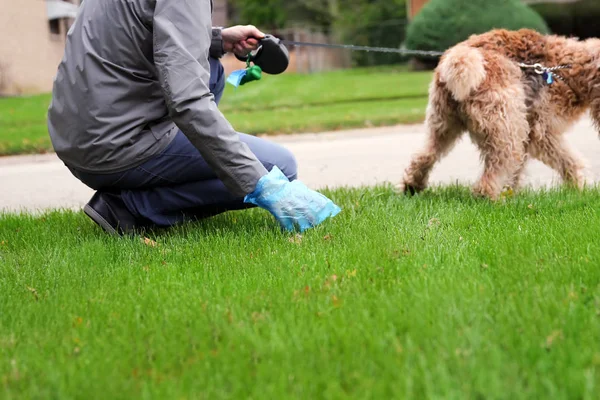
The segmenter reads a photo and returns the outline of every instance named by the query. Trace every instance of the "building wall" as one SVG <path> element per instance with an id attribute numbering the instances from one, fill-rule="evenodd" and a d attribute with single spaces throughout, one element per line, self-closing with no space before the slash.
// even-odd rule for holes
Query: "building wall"
<path id="1" fill-rule="evenodd" d="M 39 93 L 51 91 L 55 73 L 64 53 L 66 33 L 71 22 L 66 20 L 60 21 L 59 25 L 51 26 L 47 18 L 45 0 L 0 0 L 0 95 L 15 95 Z M 213 17 L 214 25 L 227 26 L 227 0 L 214 0 L 214 13 Z M 66 0 L 77 5 L 81 0 Z"/>
<path id="2" fill-rule="evenodd" d="M 44 92 L 51 90 L 54 76 L 63 54 L 67 25 L 67 21 L 62 21 L 57 34 L 51 33 L 50 23 L 47 18 L 45 0 L 0 0 L 0 59 L 0 94 L 8 95 Z"/>
<path id="3" fill-rule="evenodd" d="M 409 19 L 412 19 L 421 9 L 429 0 L 408 0 L 407 3 L 408 11 L 408 15 Z"/>
<path id="4" fill-rule="evenodd" d="M 47 18 L 45 0 L 0 0 L 0 81 L 0 95 L 19 95 L 41 93 L 51 91 L 55 74 L 64 52 L 66 33 L 71 21 L 61 21 L 59 27 L 51 26 Z M 290 48 L 290 65 L 286 73 L 307 73 L 348 67 L 349 63 L 345 54 L 336 50 L 314 49 L 304 49 L 300 52 Z M 214 0 L 213 26 L 228 26 L 227 0 Z M 227 55 L 222 59 L 227 75 L 236 69 L 244 68 L 245 64 L 239 61 L 233 55 Z M 302 32 L 291 35 L 298 40 L 326 41 L 326 38 L 313 35 L 305 38 Z M 79 4 L 80 0 L 68 0 Z M 51 32 L 58 29 L 58 33 Z"/>
<path id="5" fill-rule="evenodd" d="M 213 26 L 228 26 L 228 9 L 227 0 L 213 0 Z"/>

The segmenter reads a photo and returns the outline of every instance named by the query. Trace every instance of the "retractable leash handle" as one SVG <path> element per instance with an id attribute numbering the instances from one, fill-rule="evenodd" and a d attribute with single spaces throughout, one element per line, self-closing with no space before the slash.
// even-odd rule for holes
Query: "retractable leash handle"
<path id="1" fill-rule="evenodd" d="M 283 73 L 288 68 L 290 56 L 287 48 L 279 39 L 272 35 L 267 34 L 261 39 L 259 39 L 259 47 L 254 54 L 249 55 L 248 58 L 242 58 L 236 55 L 239 60 L 245 62 L 248 60 L 261 68 L 262 71 L 268 74 L 275 75 Z"/>
<path id="2" fill-rule="evenodd" d="M 261 39 L 256 39 L 260 42 L 257 50 L 251 53 L 246 57 L 241 57 L 236 54 L 236 58 L 241 61 L 246 63 L 246 68 L 244 69 L 233 71 L 226 81 L 231 84 L 236 88 L 249 82 L 260 80 L 263 72 L 273 75 L 281 74 L 289 67 L 289 52 L 283 43 L 276 37 L 267 34 Z"/>

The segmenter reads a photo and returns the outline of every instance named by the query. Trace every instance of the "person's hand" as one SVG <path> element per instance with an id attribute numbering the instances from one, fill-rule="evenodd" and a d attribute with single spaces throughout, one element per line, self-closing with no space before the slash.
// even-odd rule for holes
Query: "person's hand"
<path id="1" fill-rule="evenodd" d="M 244 26 L 240 25 L 235 26 L 223 29 L 221 33 L 223 40 L 223 47 L 226 52 L 232 52 L 241 57 L 246 57 L 251 52 L 258 48 L 260 39 L 264 38 L 265 34 L 252 25 Z"/>
<path id="2" fill-rule="evenodd" d="M 329 199 L 323 195 L 310 189 L 298 180 L 291 182 L 276 166 L 269 173 L 260 179 L 254 192 L 245 197 L 244 202 L 256 205 L 270 212 L 285 230 L 292 231 L 296 227 L 302 232 L 319 224 L 328 218 L 333 217 L 340 213 L 341 209 Z"/>

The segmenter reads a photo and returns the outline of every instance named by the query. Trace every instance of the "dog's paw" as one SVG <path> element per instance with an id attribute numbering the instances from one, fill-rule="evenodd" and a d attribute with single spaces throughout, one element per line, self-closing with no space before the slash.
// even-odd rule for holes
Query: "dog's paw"
<path id="1" fill-rule="evenodd" d="M 494 202 L 498 200 L 501 195 L 500 193 L 496 193 L 493 189 L 484 185 L 478 184 L 472 187 L 471 192 L 474 198 L 482 200 L 486 200 Z M 510 193 L 512 194 L 512 190 Z"/>
<path id="2" fill-rule="evenodd" d="M 585 170 L 579 170 L 563 179 L 563 184 L 565 187 L 577 190 L 582 191 L 587 188 L 595 186 L 595 180 L 593 176 L 589 171 Z"/>
<path id="3" fill-rule="evenodd" d="M 595 179 L 593 175 L 590 171 L 586 170 L 581 170 L 583 171 L 578 171 L 578 173 L 576 179 L 576 186 L 579 190 L 583 190 L 587 188 L 593 187 L 596 184 Z"/>
<path id="4" fill-rule="evenodd" d="M 400 182 L 395 188 L 395 192 L 399 195 L 408 195 L 413 196 L 423 190 L 423 188 L 419 188 L 418 186 L 410 184 L 405 181 Z"/>

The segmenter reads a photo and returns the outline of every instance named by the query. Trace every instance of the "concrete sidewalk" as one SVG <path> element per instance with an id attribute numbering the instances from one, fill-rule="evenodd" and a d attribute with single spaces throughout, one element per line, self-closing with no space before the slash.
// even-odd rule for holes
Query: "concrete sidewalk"
<path id="1" fill-rule="evenodd" d="M 313 188 L 372 185 L 391 182 L 395 184 L 400 180 L 412 154 L 423 146 L 424 136 L 424 125 L 412 125 L 325 133 L 270 137 L 270 139 L 286 146 L 296 155 L 299 163 L 300 179 Z M 54 208 L 81 208 L 94 193 L 74 178 L 55 155 L 0 158 L 0 210 L 17 211 L 41 211 Z M 435 168 L 431 177 L 431 184 L 445 184 L 457 182 L 471 184 L 481 172 L 480 157 L 466 135 L 450 154 Z M 590 171 L 596 181 L 600 176 L 600 140 L 588 118 L 579 122 L 568 134 L 568 139 L 573 145 L 590 162 Z M 528 164 L 526 184 L 538 187 L 555 184 L 558 177 L 553 171 L 535 160 Z"/>

